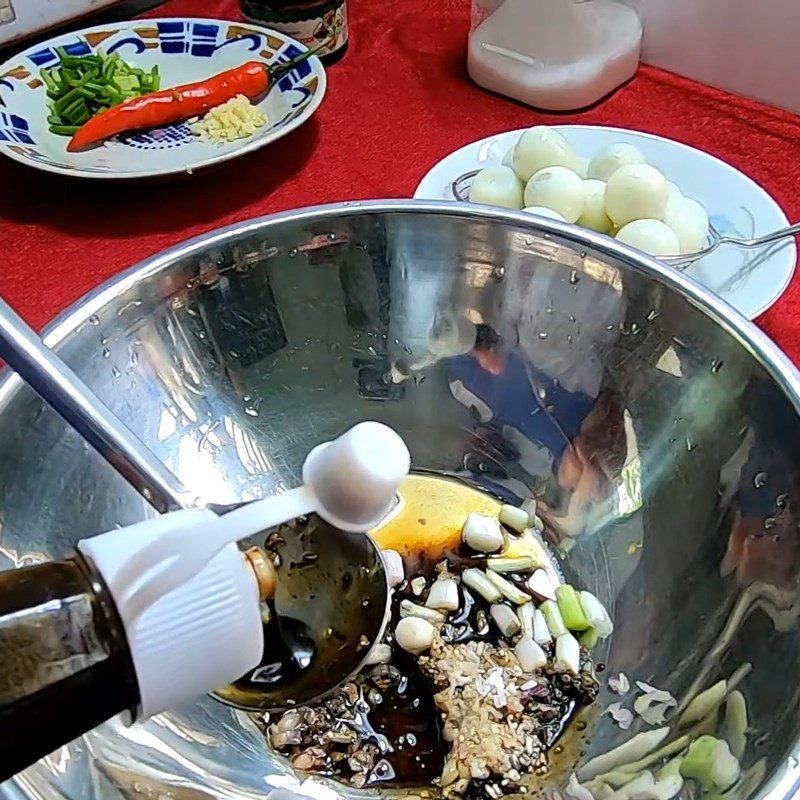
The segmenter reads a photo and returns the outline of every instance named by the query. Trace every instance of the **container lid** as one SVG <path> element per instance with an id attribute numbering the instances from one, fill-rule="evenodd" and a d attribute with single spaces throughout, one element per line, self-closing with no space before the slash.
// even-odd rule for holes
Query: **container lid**
<path id="1" fill-rule="evenodd" d="M 219 518 L 209 509 L 193 509 L 172 513 L 80 541 L 77 549 L 90 558 L 103 578 L 115 602 L 124 626 L 140 692 L 140 716 L 145 718 L 174 707 L 235 680 L 257 665 L 263 654 L 263 631 L 256 578 L 236 544 L 226 545 L 192 578 L 144 608 L 131 608 L 127 603 L 132 587 L 118 578 L 129 559 L 163 535 L 173 534 L 176 526 L 184 529 L 187 539 L 202 536 L 205 526 L 219 524 Z"/>

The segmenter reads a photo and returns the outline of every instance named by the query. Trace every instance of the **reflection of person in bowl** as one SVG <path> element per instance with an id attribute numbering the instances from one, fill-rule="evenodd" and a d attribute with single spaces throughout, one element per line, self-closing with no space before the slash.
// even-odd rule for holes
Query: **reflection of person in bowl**
<path id="1" fill-rule="evenodd" d="M 796 430 L 796 417 L 781 399 L 769 396 L 774 390 L 769 384 L 752 384 L 745 398 L 743 409 L 746 415 L 749 406 L 755 409 L 751 417 L 751 426 L 737 450 L 721 470 L 722 506 L 728 506 L 732 521 L 726 551 L 719 567 L 723 575 L 734 574 L 738 583 L 744 587 L 760 580 L 781 588 L 796 588 L 800 579 L 800 541 L 797 528 L 797 518 L 793 504 L 797 502 L 800 477 L 782 454 L 792 449 L 777 452 L 770 442 L 788 440 L 800 443 Z M 771 408 L 772 414 L 756 414 L 757 408 Z"/>
<path id="2" fill-rule="evenodd" d="M 556 470 L 573 437 L 579 432 L 583 420 L 591 409 L 593 399 L 580 392 L 571 392 L 564 389 L 555 381 L 529 364 L 521 353 L 505 348 L 501 339 L 491 327 L 482 324 L 477 326 L 475 344 L 466 355 L 449 359 L 450 390 L 456 399 L 475 413 L 484 425 L 490 424 L 518 452 L 521 465 L 531 474 L 547 474 Z"/>
<path id="3" fill-rule="evenodd" d="M 757 581 L 764 581 L 780 588 L 796 588 L 800 563 L 800 553 L 796 539 L 796 523 L 791 512 L 786 507 L 773 512 L 770 518 L 759 514 L 745 516 L 742 511 L 738 511 L 729 536 L 727 551 L 720 566 L 723 576 L 734 572 L 739 585 L 747 586 Z M 765 518 L 774 520 L 767 531 L 764 525 Z"/>
<path id="4" fill-rule="evenodd" d="M 570 536 L 583 532 L 591 507 L 599 508 L 608 495 L 610 485 L 619 475 L 626 458 L 626 438 L 623 421 L 623 408 L 617 394 L 603 389 L 595 400 L 584 392 L 565 389 L 558 380 L 535 368 L 520 350 L 505 348 L 499 335 L 490 326 L 477 325 L 475 344 L 467 354 L 450 360 L 450 388 L 453 396 L 479 418 L 472 450 L 466 461 L 469 468 L 502 477 L 510 470 L 510 461 L 516 461 L 530 477 L 556 476 L 557 487 L 551 486 L 547 497 L 542 500 L 541 508 L 554 534 Z M 552 495 L 560 489 L 563 497 Z"/>
<path id="5" fill-rule="evenodd" d="M 618 271 L 588 256 L 577 262 L 553 240 L 545 241 L 532 238 L 517 241 L 506 253 L 503 278 L 488 289 L 477 308 L 530 369 L 543 414 L 551 414 L 551 425 L 562 432 L 560 450 L 550 468 L 531 473 L 553 477 L 540 504 L 550 526 L 568 535 L 576 535 L 604 515 L 616 513 L 614 508 L 597 502 L 611 494 L 610 481 L 617 476 L 605 452 L 613 444 L 619 451 L 627 437 L 620 402 L 614 401 L 606 383 L 609 357 L 626 317 L 627 302 Z M 612 417 L 614 422 L 609 431 L 602 430 Z M 523 451 L 525 442 L 516 445 Z"/>
<path id="6" fill-rule="evenodd" d="M 607 486 L 617 478 L 625 461 L 626 452 L 623 422 L 623 408 L 617 393 L 603 390 L 591 410 L 582 422 L 580 431 L 564 454 L 558 472 L 559 484 L 564 488 L 574 490 L 584 502 L 600 502 L 605 498 Z"/>

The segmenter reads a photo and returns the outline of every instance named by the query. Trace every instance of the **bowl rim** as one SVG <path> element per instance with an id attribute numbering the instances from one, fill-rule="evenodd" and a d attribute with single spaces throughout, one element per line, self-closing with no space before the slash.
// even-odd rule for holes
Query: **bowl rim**
<path id="1" fill-rule="evenodd" d="M 285 223 L 334 221 L 341 215 L 369 216 L 383 213 L 461 217 L 477 221 L 509 224 L 547 236 L 555 237 L 580 249 L 588 247 L 603 251 L 638 273 L 652 277 L 682 295 L 689 302 L 712 319 L 748 352 L 782 390 L 800 417 L 800 372 L 778 346 L 761 330 L 724 301 L 700 285 L 653 258 L 604 235 L 546 218 L 534 217 L 523 212 L 503 210 L 495 207 L 439 201 L 393 200 L 369 200 L 365 201 L 349 201 L 290 210 L 245 220 L 193 237 L 145 259 L 104 282 L 78 299 L 59 314 L 43 329 L 42 338 L 48 347 L 54 348 L 114 298 L 176 261 L 190 257 L 212 247 L 218 247 L 239 236 L 280 226 Z M 765 783 L 760 800 L 784 800 L 797 794 L 800 788 L 800 736 L 794 738 L 791 748 L 796 757 L 789 757 Z M 23 777 L 17 776 L 0 786 L 0 798 L 7 800 L 39 800 Z M 22 380 L 5 366 L 0 374 L 0 412 L 23 384 Z"/>

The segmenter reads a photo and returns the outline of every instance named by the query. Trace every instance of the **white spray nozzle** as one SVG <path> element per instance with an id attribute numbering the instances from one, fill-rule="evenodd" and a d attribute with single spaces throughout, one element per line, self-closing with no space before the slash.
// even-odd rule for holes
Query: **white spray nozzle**
<path id="1" fill-rule="evenodd" d="M 166 515 L 154 521 L 160 528 L 159 535 L 131 555 L 116 573 L 114 590 L 115 600 L 123 620 L 129 625 L 146 609 L 169 592 L 193 578 L 227 545 L 314 511 L 335 527 L 351 532 L 365 531 L 375 527 L 391 508 L 400 482 L 410 469 L 410 454 L 401 437 L 388 426 L 375 422 L 362 422 L 335 439 L 314 448 L 306 458 L 302 472 L 304 485 L 277 496 L 249 503 L 220 517 L 208 513 L 197 527 L 187 526 L 185 512 Z M 176 524 L 172 527 L 167 521 L 174 516 Z"/>
<path id="2" fill-rule="evenodd" d="M 335 440 L 318 446 L 309 453 L 303 465 L 302 475 L 305 487 L 313 492 L 317 503 L 316 512 L 329 523 L 342 530 L 355 532 L 368 530 L 376 526 L 391 509 L 398 486 L 410 469 L 409 451 L 400 436 L 391 428 L 376 422 L 365 422 L 357 425 Z"/>

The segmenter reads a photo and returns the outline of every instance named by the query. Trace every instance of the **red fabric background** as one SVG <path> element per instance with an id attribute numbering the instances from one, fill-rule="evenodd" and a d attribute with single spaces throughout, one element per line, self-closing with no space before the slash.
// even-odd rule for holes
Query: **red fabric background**
<path id="1" fill-rule="evenodd" d="M 0 291 L 32 325 L 40 326 L 92 287 L 145 257 L 193 235 L 246 218 L 288 208 L 349 199 L 411 196 L 421 176 L 441 157 L 463 144 L 504 130 L 556 121 L 617 125 L 668 136 L 718 155 L 754 178 L 779 200 L 791 220 L 800 219 L 800 185 L 795 177 L 800 159 L 800 117 L 721 92 L 646 66 L 633 81 L 597 107 L 579 114 L 546 116 L 479 89 L 468 80 L 464 59 L 470 0 L 349 0 L 352 39 L 349 54 L 329 71 L 329 92 L 312 121 L 274 145 L 214 171 L 162 185 L 108 185 L 57 178 L 0 158 Z M 798 364 L 800 360 L 800 282 L 795 278 L 785 296 L 758 321 Z M 171 0 L 151 15 L 238 16 L 235 0 Z"/>

